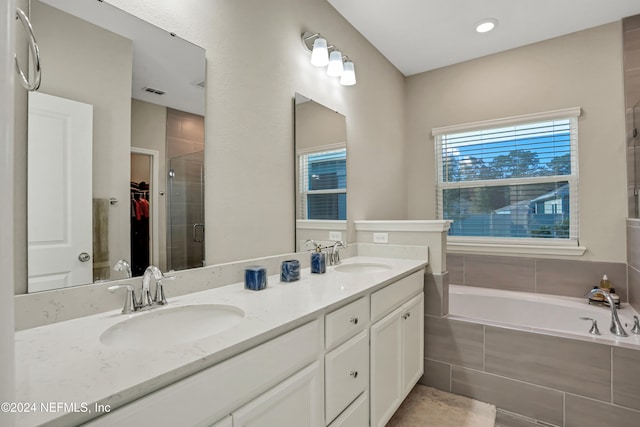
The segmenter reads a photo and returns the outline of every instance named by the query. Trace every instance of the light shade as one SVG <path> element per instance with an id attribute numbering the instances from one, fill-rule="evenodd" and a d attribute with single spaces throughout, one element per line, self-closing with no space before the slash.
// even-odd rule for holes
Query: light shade
<path id="1" fill-rule="evenodd" d="M 338 77 L 343 74 L 343 70 L 342 53 L 339 51 L 335 50 L 330 53 L 329 62 L 327 72 L 328 75 L 334 77 Z"/>
<path id="2" fill-rule="evenodd" d="M 329 63 L 329 58 L 326 39 L 322 38 L 318 38 L 314 41 L 313 48 L 311 58 L 311 64 L 318 67 L 327 66 Z"/>
<path id="3" fill-rule="evenodd" d="M 340 84 L 347 86 L 356 85 L 355 67 L 352 61 L 346 60 L 343 65 L 343 72 L 340 79 Z"/>

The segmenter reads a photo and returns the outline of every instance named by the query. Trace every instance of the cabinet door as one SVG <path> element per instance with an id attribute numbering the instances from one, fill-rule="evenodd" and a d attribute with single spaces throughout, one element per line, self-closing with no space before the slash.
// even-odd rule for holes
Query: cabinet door
<path id="1" fill-rule="evenodd" d="M 403 387 L 403 399 L 408 394 L 423 374 L 424 366 L 424 298 L 422 293 L 402 306 L 401 323 L 402 321 L 402 337 L 403 359 L 402 367 Z"/>
<path id="2" fill-rule="evenodd" d="M 302 426 L 321 427 L 325 422 L 322 414 L 323 402 L 323 389 L 321 372 L 318 361 L 314 363 L 239 409 L 232 413 L 233 427 L 298 427 Z"/>
<path id="3" fill-rule="evenodd" d="M 371 356 L 370 373 L 371 425 L 377 427 L 383 427 L 391 417 L 401 402 L 402 397 L 402 376 L 401 372 L 402 356 L 402 306 L 371 326 Z"/>

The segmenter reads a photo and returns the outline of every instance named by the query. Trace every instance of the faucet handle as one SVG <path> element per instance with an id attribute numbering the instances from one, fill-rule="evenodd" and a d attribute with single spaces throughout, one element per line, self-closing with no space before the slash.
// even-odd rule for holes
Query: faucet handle
<path id="1" fill-rule="evenodd" d="M 597 325 L 597 320 L 592 318 L 586 317 L 580 317 L 581 320 L 588 320 L 592 321 L 592 323 L 589 333 L 595 335 L 601 335 Z"/>
<path id="2" fill-rule="evenodd" d="M 168 303 L 166 299 L 164 291 L 163 282 L 166 280 L 175 280 L 175 276 L 164 276 L 156 282 L 156 287 L 154 300 L 157 304 L 161 305 L 165 305 Z"/>
<path id="3" fill-rule="evenodd" d="M 136 310 L 138 307 L 135 300 L 134 286 L 127 284 L 121 284 L 117 285 L 114 285 L 107 288 L 112 293 L 119 289 L 126 289 L 127 292 L 122 311 L 123 314 L 129 314 Z"/>
<path id="4" fill-rule="evenodd" d="M 631 331 L 632 333 L 636 334 L 640 334 L 640 321 L 638 317 L 639 316 L 633 316 L 634 318 L 634 325 Z"/>

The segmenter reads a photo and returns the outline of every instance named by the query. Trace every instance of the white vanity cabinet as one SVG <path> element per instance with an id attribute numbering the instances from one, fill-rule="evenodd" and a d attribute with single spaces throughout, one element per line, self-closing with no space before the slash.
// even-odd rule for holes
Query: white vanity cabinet
<path id="1" fill-rule="evenodd" d="M 370 332 L 371 336 L 371 347 L 370 408 L 371 426 L 384 427 L 411 389 L 421 377 L 424 367 L 424 335 L 423 331 L 424 319 L 423 272 L 419 272 L 397 282 L 371 295 L 372 324 Z"/>
<path id="2" fill-rule="evenodd" d="M 146 426 L 210 426 L 222 422 L 224 427 L 228 422 L 222 419 L 232 413 L 233 426 L 309 425 L 310 427 L 321 426 L 324 419 L 322 412 L 323 404 L 322 394 L 323 386 L 319 361 L 323 353 L 322 324 L 319 319 L 306 324 L 191 376 L 165 387 L 86 424 L 93 427 L 133 425 Z M 288 408 L 300 404 L 296 417 L 315 421 L 301 424 L 287 424 L 291 418 Z M 281 410 L 272 413 L 267 410 L 268 405 Z M 270 421 L 262 423 L 262 419 Z"/>

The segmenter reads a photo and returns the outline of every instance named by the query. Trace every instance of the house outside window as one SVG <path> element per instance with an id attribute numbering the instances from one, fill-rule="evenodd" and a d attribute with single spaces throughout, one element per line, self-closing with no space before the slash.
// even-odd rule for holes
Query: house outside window
<path id="1" fill-rule="evenodd" d="M 346 147 L 337 149 L 302 153 L 298 153 L 298 164 L 299 168 L 298 187 L 299 206 L 298 219 L 321 220 L 346 220 Z"/>
<path id="2" fill-rule="evenodd" d="M 439 219 L 454 220 L 448 234 L 455 239 L 471 239 L 510 243 L 528 243 L 546 239 L 544 243 L 578 241 L 578 203 L 577 118 L 580 114 L 580 108 L 570 109 L 435 129 L 437 180 L 437 206 Z"/>

